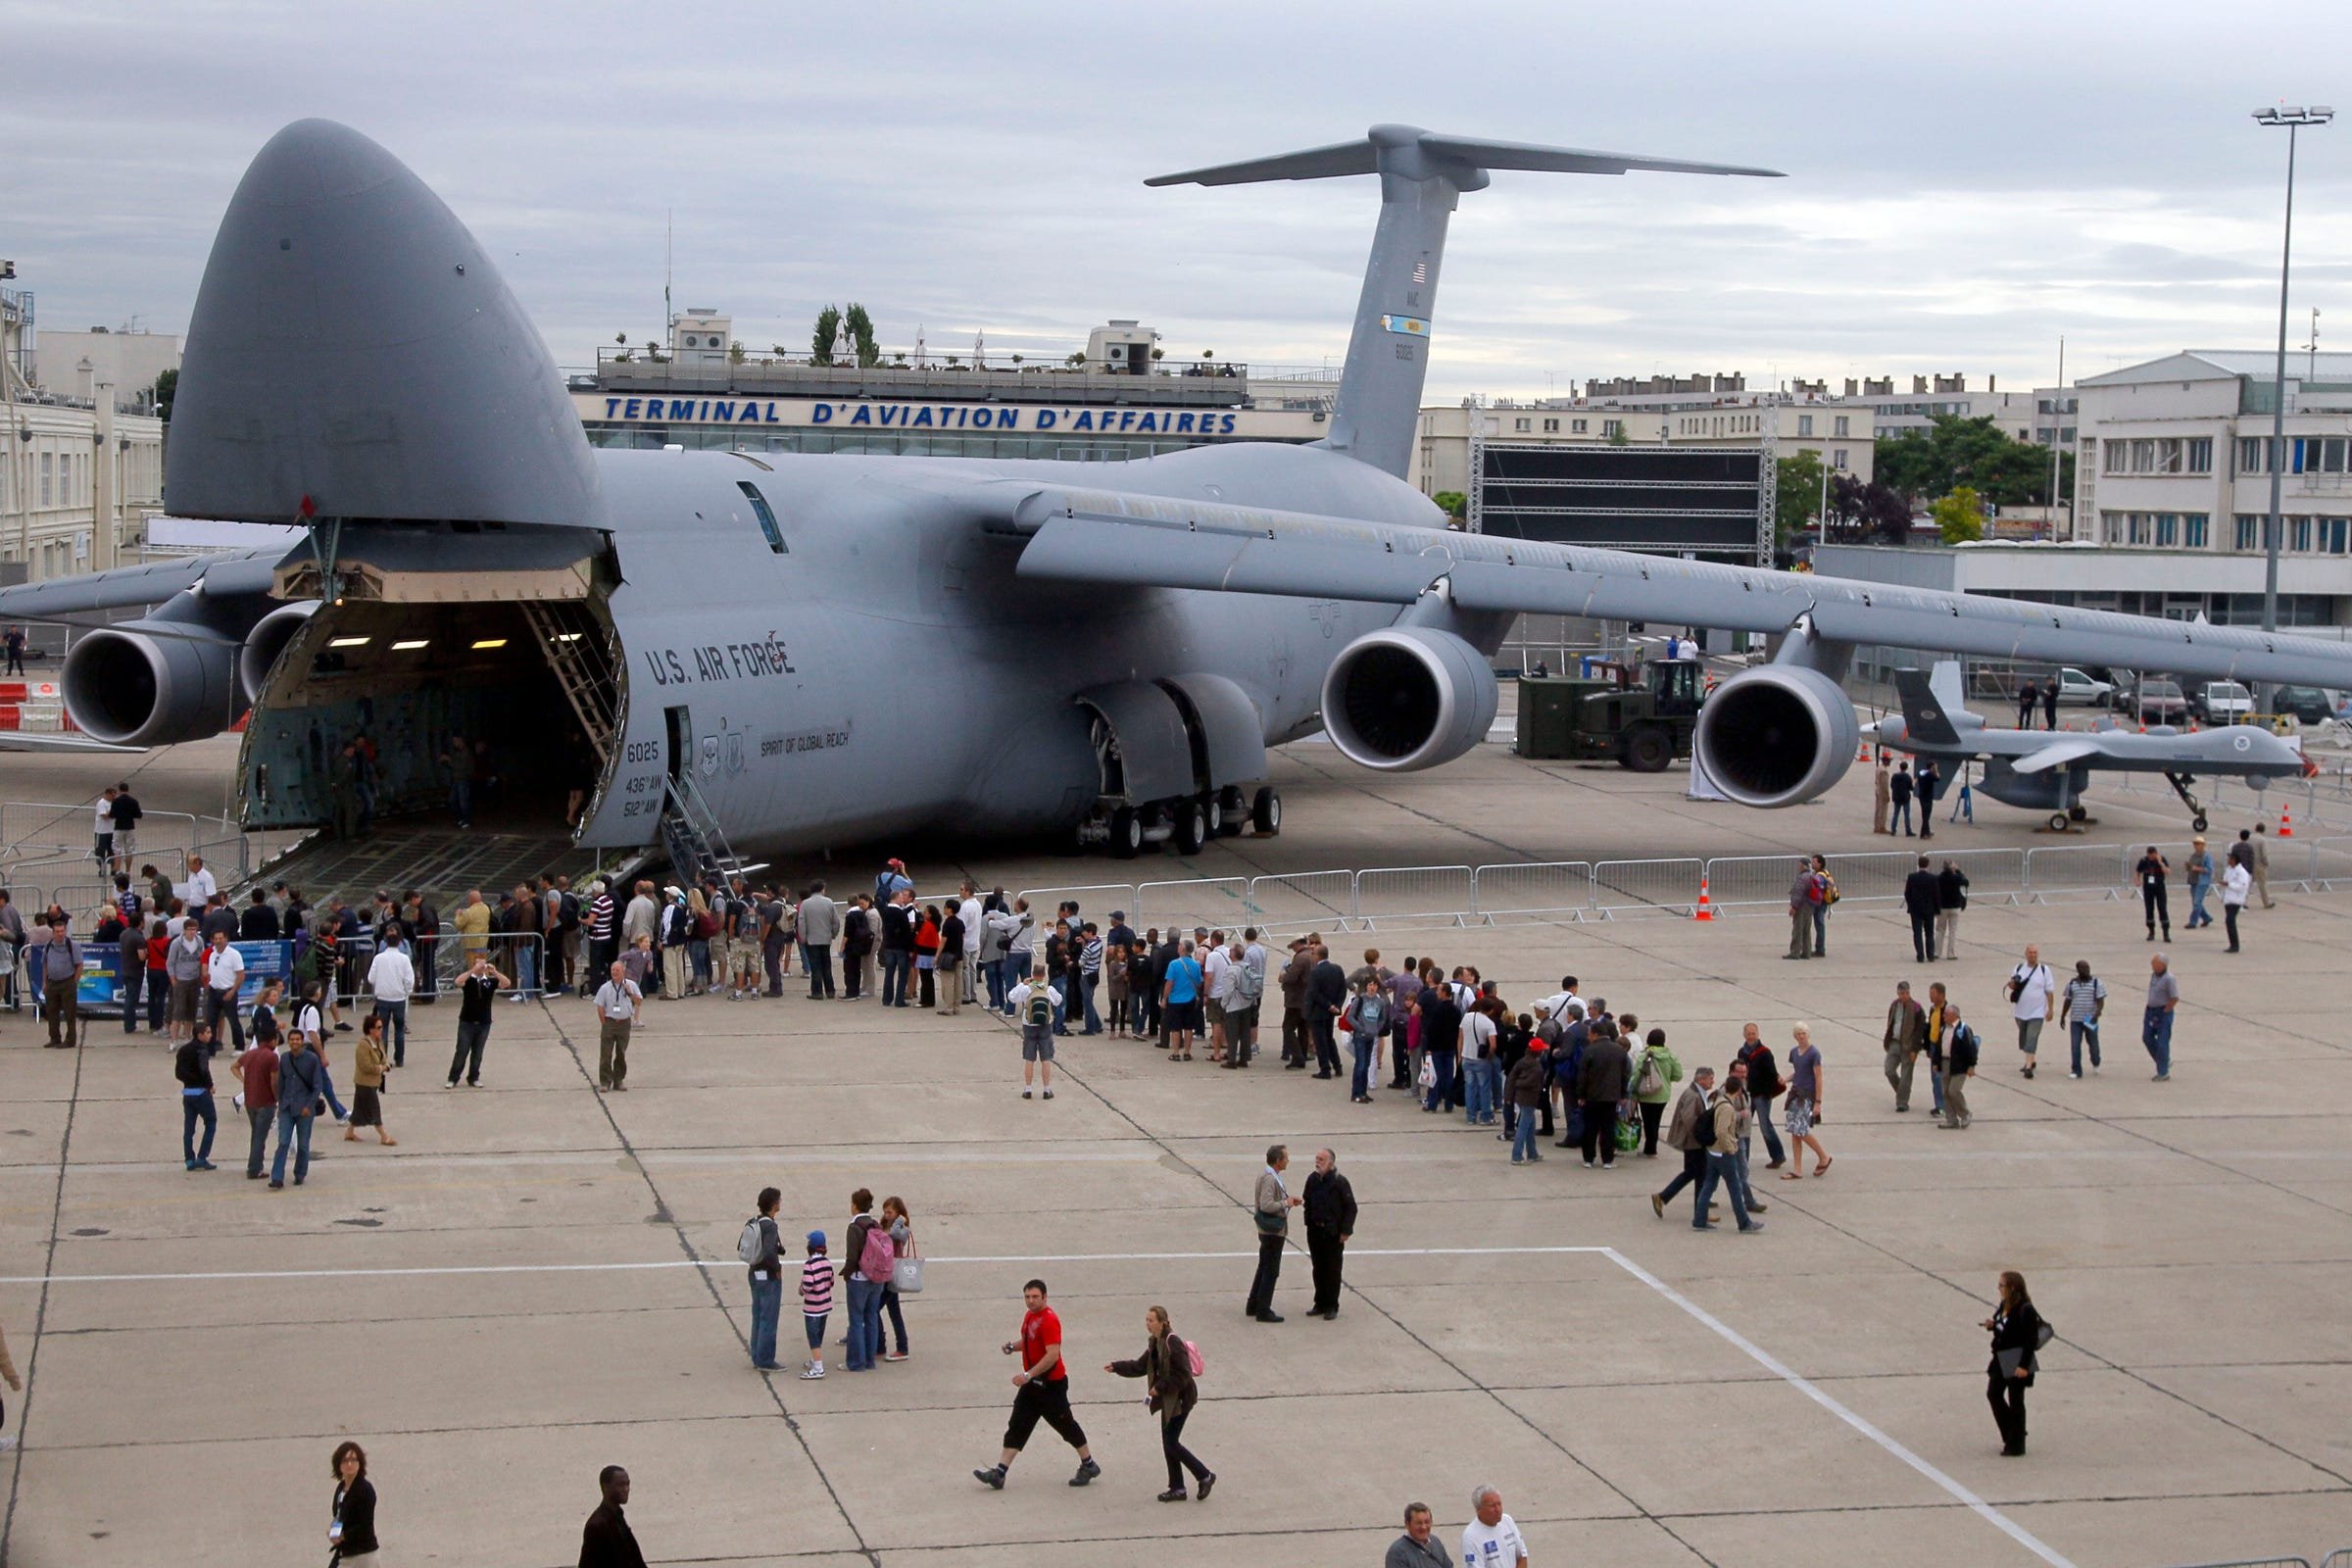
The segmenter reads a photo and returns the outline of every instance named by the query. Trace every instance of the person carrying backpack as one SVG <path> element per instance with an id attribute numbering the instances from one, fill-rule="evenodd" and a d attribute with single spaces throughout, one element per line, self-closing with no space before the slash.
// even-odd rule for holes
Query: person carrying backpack
<path id="1" fill-rule="evenodd" d="M 756 1215 L 746 1222 L 738 1242 L 739 1257 L 748 1265 L 752 1306 L 752 1323 L 748 1346 L 753 1366 L 761 1371 L 781 1370 L 774 1359 L 782 1297 L 781 1239 L 775 1216 L 780 1204 L 780 1190 L 768 1186 L 758 1194 Z"/>
<path id="2" fill-rule="evenodd" d="M 1013 988 L 1007 999 L 1009 1007 L 1021 1026 L 1023 1080 L 1021 1099 L 1032 1100 L 1034 1076 L 1043 1071 L 1043 1099 L 1050 1101 L 1054 1097 L 1051 1082 L 1054 1050 L 1053 1022 L 1062 1000 L 1059 992 L 1049 984 L 1046 969 L 1037 968 L 1026 982 Z"/>
<path id="3" fill-rule="evenodd" d="M 849 1287 L 849 1330 L 846 1371 L 873 1370 L 880 1341 L 882 1295 L 895 1273 L 896 1250 L 887 1231 L 872 1214 L 873 1198 L 869 1190 L 860 1188 L 852 1195 L 853 1214 L 843 1255 L 847 1260 L 839 1271 Z"/>
<path id="4" fill-rule="evenodd" d="M 1198 1348 L 1174 1335 L 1165 1307 L 1152 1304 L 1146 1313 L 1147 1345 L 1139 1358 L 1106 1362 L 1102 1370 L 1117 1377 L 1146 1379 L 1147 1409 L 1158 1415 L 1169 1485 L 1156 1500 L 1170 1502 L 1187 1500 L 1184 1473 L 1189 1470 L 1198 1484 L 1198 1499 L 1205 1502 L 1217 1477 L 1180 1442 L 1183 1428 L 1198 1399 L 1196 1377 L 1200 1366 Z"/>

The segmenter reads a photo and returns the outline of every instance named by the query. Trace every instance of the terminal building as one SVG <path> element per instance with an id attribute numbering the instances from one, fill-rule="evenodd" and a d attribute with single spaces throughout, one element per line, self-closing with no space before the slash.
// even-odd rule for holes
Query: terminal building
<path id="1" fill-rule="evenodd" d="M 570 391 L 591 443 L 607 446 L 710 448 L 755 452 L 851 452 L 956 457 L 1115 461 L 1232 441 L 1310 442 L 1324 435 L 1337 377 L 1302 371 L 1254 374 L 1248 365 L 1202 359 L 1171 366 L 1159 356 L 1157 332 L 1134 320 L 1115 320 L 1091 332 L 1086 350 L 1044 365 L 1015 354 L 911 352 L 873 356 L 863 365 L 847 345 L 836 357 L 756 356 L 733 338 L 728 316 L 696 308 L 676 318 L 668 351 L 604 351 L 594 371 L 571 376 Z"/>
<path id="2" fill-rule="evenodd" d="M 0 586 L 103 569 L 143 561 L 145 519 L 161 507 L 164 426 L 153 411 L 152 388 L 160 371 L 177 368 L 179 339 L 142 332 L 53 332 L 38 329 L 33 292 L 0 285 Z"/>

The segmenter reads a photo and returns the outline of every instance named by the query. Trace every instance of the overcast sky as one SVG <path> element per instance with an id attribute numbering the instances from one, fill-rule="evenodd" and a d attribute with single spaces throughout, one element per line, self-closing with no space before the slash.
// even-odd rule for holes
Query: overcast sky
<path id="1" fill-rule="evenodd" d="M 661 332 L 664 211 L 675 211 L 675 303 L 730 310 L 742 340 L 803 351 L 822 303 L 861 300 L 886 343 L 965 352 L 982 329 L 992 350 L 1061 354 L 1112 315 L 1159 327 L 1168 353 L 1313 365 L 1342 356 L 1378 193 L 1371 178 L 1259 187 L 1143 189 L 1149 174 L 1343 139 L 1386 120 L 1473 134 L 1781 168 L 1787 180 L 1499 174 L 1455 217 L 1437 318 L 1430 396 L 1538 394 L 1594 374 L 1743 369 L 1751 379 L 1961 370 L 2021 388 L 2051 379 L 2063 332 L 2070 378 L 2184 347 L 2261 347 L 2273 338 L 2285 136 L 2246 118 L 2259 105 L 2351 95 L 2352 6 L 2336 3 L 1780 3 L 1384 5 L 1189 0 L 1184 4 L 544 5 L 0 1 L 6 85 L 0 103 L 0 245 L 54 328 L 127 321 L 182 331 L 219 216 L 246 162 L 278 125 L 314 114 L 349 122 L 409 162 L 481 237 L 565 366 L 625 331 L 636 342 Z M 2319 306 L 2323 347 L 2352 347 L 2352 121 L 2301 138 L 2293 343 Z"/>

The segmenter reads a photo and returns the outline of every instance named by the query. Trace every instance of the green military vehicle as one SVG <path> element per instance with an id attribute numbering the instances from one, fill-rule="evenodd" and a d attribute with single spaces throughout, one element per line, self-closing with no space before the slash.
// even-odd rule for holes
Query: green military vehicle
<path id="1" fill-rule="evenodd" d="M 1554 760 L 1614 760 L 1633 772 L 1657 772 L 1690 754 L 1697 714 L 1706 695 L 1703 665 L 1696 660 L 1660 660 L 1630 666 L 1614 662 L 1592 663 L 1589 677 L 1530 676 L 1519 681 L 1515 751 L 1524 758 Z"/>

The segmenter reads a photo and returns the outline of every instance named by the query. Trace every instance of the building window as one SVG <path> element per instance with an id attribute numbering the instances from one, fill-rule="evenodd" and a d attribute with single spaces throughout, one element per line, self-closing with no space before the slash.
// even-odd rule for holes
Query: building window
<path id="1" fill-rule="evenodd" d="M 1571 433 L 1587 433 L 1588 427 L 1588 420 L 1581 418 L 1576 418 L 1571 421 Z"/>
<path id="2" fill-rule="evenodd" d="M 2291 519 L 2288 548 L 2297 553 L 2309 553 L 2312 548 L 2312 520 L 2306 516 Z"/>
<path id="3" fill-rule="evenodd" d="M 2234 549 L 2243 552 L 2251 551 L 2261 548 L 2259 538 L 2260 518 L 2246 514 L 2237 514 L 2234 519 Z"/>
<path id="4" fill-rule="evenodd" d="M 45 509 L 53 504 L 52 496 L 53 488 L 53 455 L 45 452 L 40 455 L 40 505 Z"/>
<path id="5" fill-rule="evenodd" d="M 1836 437 L 1842 438 L 1849 437 L 1850 433 L 1849 425 L 1850 421 L 1848 416 L 1840 415 L 1835 416 L 1833 433 Z"/>
<path id="6" fill-rule="evenodd" d="M 1832 451 L 1832 467 L 1837 470 L 1842 471 L 1848 468 L 1848 449 L 1842 448 L 1837 448 Z"/>
<path id="7" fill-rule="evenodd" d="M 1543 427 L 1545 433 L 1557 433 L 1560 427 L 1560 423 L 1557 417 L 1545 417 Z"/>
<path id="8" fill-rule="evenodd" d="M 2237 443 L 2239 472 L 2250 474 L 2264 471 L 2263 461 L 2264 439 L 2256 437 L 2239 437 Z"/>
<path id="9" fill-rule="evenodd" d="M 1810 415 L 1799 415 L 1797 421 L 1797 436 L 1802 437 L 1811 437 L 1814 433 L 1814 416 Z"/>
<path id="10" fill-rule="evenodd" d="M 2183 519 L 2183 544 L 2185 548 L 2201 550 L 2208 546 L 2208 517 L 2204 514 L 2188 514 Z"/>
<path id="11" fill-rule="evenodd" d="M 2180 438 L 2162 438 L 2157 441 L 2154 471 L 2166 474 L 2177 474 L 2184 471 L 2184 441 Z"/>
<path id="12" fill-rule="evenodd" d="M 2322 552 L 2337 555 L 2347 554 L 2348 519 L 2338 517 L 2319 519 L 2319 547 Z"/>
<path id="13" fill-rule="evenodd" d="M 1527 417 L 1516 417 L 1514 421 L 1514 431 L 1519 432 L 1528 432 L 1531 428 L 1531 420 Z"/>
<path id="14" fill-rule="evenodd" d="M 1615 439 L 1623 434 L 1624 427 L 1622 420 L 1612 419 L 1603 419 L 1601 433 L 1604 437 Z"/>
<path id="15" fill-rule="evenodd" d="M 2113 438 L 2106 440 L 2104 472 L 2111 474 L 2122 474 L 2128 471 L 2129 454 L 2129 442 Z"/>
<path id="16" fill-rule="evenodd" d="M 2149 543 L 2149 531 L 2150 515 L 2146 514 L 2132 513 L 2128 515 L 2128 543 L 2134 546 L 2141 546 Z"/>
<path id="17" fill-rule="evenodd" d="M 2101 514 L 2102 542 L 2113 545 L 2122 543 L 2123 531 L 2122 514 L 2106 512 Z"/>
<path id="18" fill-rule="evenodd" d="M 2186 472 L 2209 475 L 2213 470 L 2213 443 L 2211 438 L 2189 438 L 2186 443 Z"/>
<path id="19" fill-rule="evenodd" d="M 2154 543 L 2159 547 L 2175 547 L 2178 543 L 2178 531 L 2179 519 L 2177 514 L 2165 514 L 2156 515 Z"/>

